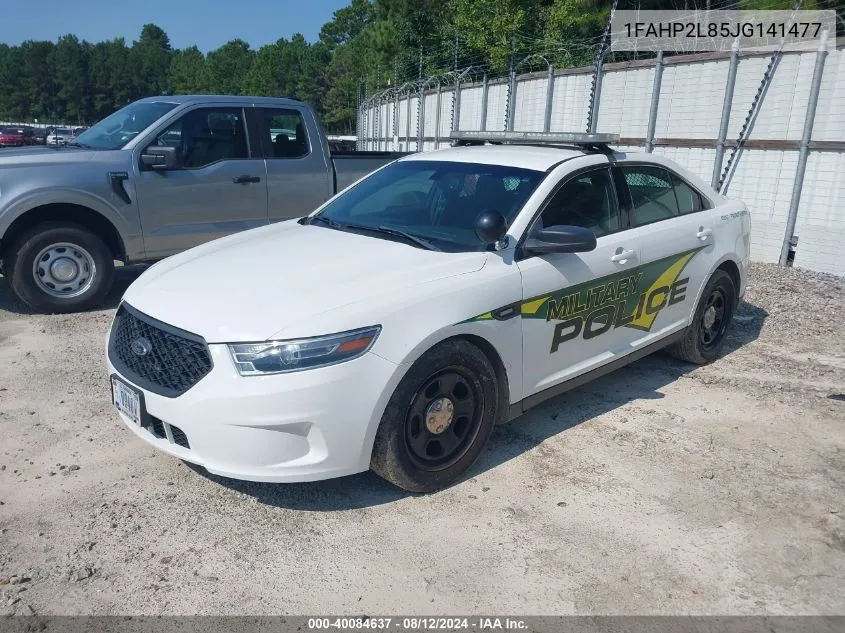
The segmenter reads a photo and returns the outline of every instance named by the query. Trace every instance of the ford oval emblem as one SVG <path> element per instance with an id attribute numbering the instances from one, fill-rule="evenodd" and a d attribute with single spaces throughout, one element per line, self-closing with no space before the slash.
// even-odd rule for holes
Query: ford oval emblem
<path id="1" fill-rule="evenodd" d="M 140 357 L 146 356 L 152 349 L 151 343 L 146 337 L 140 337 L 135 339 L 131 342 L 130 347 L 131 351 L 136 355 Z"/>

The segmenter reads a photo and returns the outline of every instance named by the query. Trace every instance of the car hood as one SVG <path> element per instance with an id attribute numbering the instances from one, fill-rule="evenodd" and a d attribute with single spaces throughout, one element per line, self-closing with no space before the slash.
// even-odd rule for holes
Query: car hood
<path id="1" fill-rule="evenodd" d="M 53 148 L 46 146 L 31 146 L 19 148 L 5 149 L 0 153 L 0 168 L 10 167 L 51 166 L 66 163 L 78 164 L 80 160 L 88 160 L 93 157 L 96 152 L 80 148 L 69 147 Z"/>
<path id="2" fill-rule="evenodd" d="M 269 339 L 291 325 L 298 325 L 324 312 L 342 310 L 345 306 L 440 279 L 475 271 L 483 267 L 488 255 L 484 252 L 450 253 L 428 251 L 404 243 L 317 226 L 301 225 L 294 220 L 248 231 L 208 243 L 162 261 L 148 270 L 131 285 L 124 296 L 126 302 L 155 319 L 202 336 L 210 343 L 256 341 Z M 373 315 L 373 323 L 349 323 L 349 329 L 377 323 L 379 315 Z"/>

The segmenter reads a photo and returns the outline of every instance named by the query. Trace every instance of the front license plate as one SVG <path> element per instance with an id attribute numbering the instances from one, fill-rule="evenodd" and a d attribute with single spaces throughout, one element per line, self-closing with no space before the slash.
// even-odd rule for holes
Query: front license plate
<path id="1" fill-rule="evenodd" d="M 116 408 L 130 418 L 136 424 L 141 425 L 142 415 L 142 405 L 140 393 L 127 385 L 118 379 L 113 377 L 112 384 L 113 401 Z"/>

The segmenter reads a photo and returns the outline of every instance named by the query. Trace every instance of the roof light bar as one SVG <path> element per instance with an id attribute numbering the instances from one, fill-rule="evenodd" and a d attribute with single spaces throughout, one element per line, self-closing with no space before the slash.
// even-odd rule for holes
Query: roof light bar
<path id="1" fill-rule="evenodd" d="M 500 131 L 453 131 L 450 135 L 451 139 L 458 141 L 480 141 L 537 143 L 591 145 L 618 144 L 620 139 L 619 134 L 601 133 L 535 132 Z"/>

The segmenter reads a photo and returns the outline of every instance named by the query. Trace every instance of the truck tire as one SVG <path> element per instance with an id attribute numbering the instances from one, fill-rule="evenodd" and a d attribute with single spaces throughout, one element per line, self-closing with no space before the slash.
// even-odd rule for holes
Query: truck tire
<path id="1" fill-rule="evenodd" d="M 89 230 L 77 225 L 52 222 L 37 225 L 28 230 L 15 241 L 5 258 L 8 276 L 14 294 L 34 310 L 47 313 L 64 313 L 84 310 L 100 306 L 111 286 L 114 276 L 114 261 L 112 253 L 103 240 Z"/>
<path id="2" fill-rule="evenodd" d="M 732 277 L 725 271 L 717 269 L 707 283 L 693 317 L 691 325 L 686 330 L 682 339 L 667 348 L 669 353 L 679 359 L 691 363 L 701 365 L 710 363 L 718 357 L 726 337 L 726 332 L 738 304 L 738 292 Z"/>
<path id="3" fill-rule="evenodd" d="M 486 445 L 497 419 L 499 403 L 496 374 L 491 362 L 479 348 L 464 340 L 450 340 L 433 347 L 417 360 L 402 379 L 388 402 L 377 433 L 371 458 L 371 469 L 381 477 L 409 492 L 431 492 L 454 483 L 473 465 Z"/>

